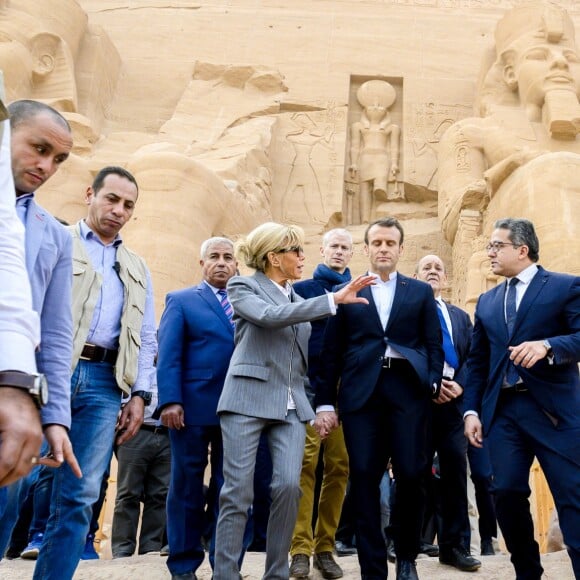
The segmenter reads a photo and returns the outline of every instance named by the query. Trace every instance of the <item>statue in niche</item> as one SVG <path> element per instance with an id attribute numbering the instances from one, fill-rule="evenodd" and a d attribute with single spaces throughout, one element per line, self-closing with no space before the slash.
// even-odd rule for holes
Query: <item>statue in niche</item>
<path id="1" fill-rule="evenodd" d="M 400 135 L 400 127 L 391 122 L 389 110 L 396 100 L 396 92 L 391 84 L 382 80 L 370 80 L 362 84 L 357 91 L 357 99 L 363 109 L 360 120 L 352 124 L 350 132 L 350 154 L 349 177 L 358 183 L 359 223 L 369 223 L 372 217 L 373 203 L 377 200 L 387 201 L 402 198 L 403 194 L 398 183 Z M 347 222 L 350 216 L 354 220 L 354 209 L 347 210 Z M 354 197 L 347 192 L 347 208 L 350 198 Z M 347 181 L 347 190 L 352 190 Z"/>
<path id="2" fill-rule="evenodd" d="M 287 141 L 291 143 L 295 153 L 287 185 L 282 198 L 282 212 L 283 220 L 289 222 L 300 221 L 301 216 L 292 212 L 293 208 L 305 208 L 308 220 L 312 222 L 322 224 L 326 223 L 325 205 L 317 174 L 312 162 L 312 152 L 317 144 L 323 144 L 329 146 L 332 136 L 332 126 L 327 126 L 326 130 L 320 130 L 308 114 L 300 112 L 292 115 L 291 120 L 298 128 L 286 134 Z"/>
<path id="3" fill-rule="evenodd" d="M 460 215 L 463 210 L 476 210 L 481 216 L 483 238 L 491 231 L 495 220 L 507 216 L 525 217 L 534 221 L 540 238 L 542 263 L 551 269 L 580 273 L 580 231 L 577 218 L 580 213 L 580 142 L 578 135 L 580 128 L 580 60 L 576 49 L 574 25 L 566 11 L 549 2 L 535 1 L 511 9 L 498 24 L 495 33 L 495 54 L 482 66 L 476 110 L 480 116 L 464 119 L 454 124 L 443 136 L 439 150 L 439 214 L 444 235 L 451 244 L 455 243 L 461 223 Z M 479 282 L 458 281 L 472 287 L 480 287 Z M 475 270 L 467 275 L 481 277 L 481 273 Z"/>

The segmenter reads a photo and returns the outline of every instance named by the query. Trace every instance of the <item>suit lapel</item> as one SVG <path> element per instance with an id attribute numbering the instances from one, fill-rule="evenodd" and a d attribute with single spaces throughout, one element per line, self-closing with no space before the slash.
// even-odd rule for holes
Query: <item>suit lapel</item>
<path id="1" fill-rule="evenodd" d="M 31 199 L 28 206 L 26 221 L 26 233 L 25 238 L 27 271 L 32 272 L 34 268 L 42 242 L 46 225 L 46 215 L 38 205 Z"/>
<path id="2" fill-rule="evenodd" d="M 228 330 L 229 332 L 233 334 L 233 330 L 232 326 L 218 300 L 213 291 L 207 284 L 202 282 L 198 287 L 199 294 L 207 303 Z"/>
<path id="3" fill-rule="evenodd" d="M 397 282 L 393 301 L 385 333 L 388 334 L 388 330 L 394 325 L 399 312 L 404 304 L 409 286 L 407 278 L 399 273 L 397 273 Z"/>
<path id="4" fill-rule="evenodd" d="M 260 286 L 266 298 L 276 305 L 282 305 L 287 303 L 288 299 L 282 291 L 274 286 L 277 284 L 274 282 L 264 274 L 260 272 L 255 272 L 254 277 Z"/>
<path id="5" fill-rule="evenodd" d="M 545 286 L 549 276 L 547 272 L 543 270 L 543 268 L 539 267 L 538 271 L 531 281 L 522 299 L 517 312 L 514 327 L 514 334 L 515 334 L 519 326 L 526 317 L 529 310 L 539 294 Z"/>

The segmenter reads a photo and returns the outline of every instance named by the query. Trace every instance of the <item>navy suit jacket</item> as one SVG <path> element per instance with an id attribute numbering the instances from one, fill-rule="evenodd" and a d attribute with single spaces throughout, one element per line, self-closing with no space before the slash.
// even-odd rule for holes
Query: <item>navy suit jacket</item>
<path id="1" fill-rule="evenodd" d="M 66 229 L 50 214 L 31 199 L 27 208 L 25 231 L 26 265 L 31 284 L 33 307 L 40 317 L 41 323 L 41 344 L 36 356 L 38 371 L 46 375 L 49 387 L 49 402 L 41 411 L 43 424 L 60 424 L 69 428 L 71 421 L 70 398 L 70 388 L 73 338 L 72 317 L 72 238 Z"/>
<path id="2" fill-rule="evenodd" d="M 485 431 L 489 432 L 495 413 L 498 399 L 508 364 L 508 346 L 530 341 L 548 339 L 553 349 L 554 364 L 550 364 L 546 357 L 530 368 L 516 367 L 530 394 L 558 428 L 563 430 L 572 426 L 578 426 L 580 403 L 580 378 L 577 364 L 580 359 L 580 277 L 550 272 L 538 266 L 539 270 L 530 283 L 518 308 L 513 334 L 509 337 L 505 317 L 504 302 L 506 283 L 501 284 L 480 297 L 476 308 L 474 330 L 471 349 L 468 360 L 468 376 L 464 399 L 465 409 L 478 412 Z"/>
<path id="3" fill-rule="evenodd" d="M 387 327 L 383 329 L 370 287 L 365 288 L 358 294 L 368 300 L 369 304 L 348 304 L 338 306 L 336 316 L 330 318 L 325 331 L 321 356 L 323 369 L 315 381 L 315 406 L 338 403 L 340 412 L 351 412 L 360 409 L 367 401 L 373 392 L 378 381 L 387 344 L 399 351 L 411 363 L 427 393 L 431 396 L 433 382 L 440 386 L 444 359 L 440 325 L 435 301 L 431 287 L 426 283 L 398 274 L 395 294 Z M 340 380 L 340 386 L 337 399 L 337 385 Z"/>
<path id="4" fill-rule="evenodd" d="M 159 326 L 159 346 L 157 372 L 159 403 L 159 410 L 172 403 L 183 405 L 186 425 L 218 425 L 219 421 L 216 411 L 234 346 L 234 332 L 230 323 L 212 289 L 205 282 L 196 286 L 169 293 L 166 299 L 166 305 Z"/>

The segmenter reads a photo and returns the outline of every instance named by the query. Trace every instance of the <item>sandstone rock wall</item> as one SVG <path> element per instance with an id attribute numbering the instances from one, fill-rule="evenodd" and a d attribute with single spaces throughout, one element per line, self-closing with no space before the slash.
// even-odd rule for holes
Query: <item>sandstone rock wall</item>
<path id="1" fill-rule="evenodd" d="M 401 265 L 402 272 L 411 273 L 417 258 L 438 251 L 453 269 L 451 247 L 440 233 L 437 206 L 439 143 L 444 132 L 457 121 L 472 115 L 481 57 L 491 58 L 495 24 L 517 1 L 500 0 L 242 0 L 207 1 L 167 0 L 13 0 L 0 3 L 0 31 L 23 46 L 19 61 L 31 74 L 7 76 L 10 98 L 29 97 L 45 99 L 66 111 L 75 129 L 75 155 L 38 196 L 56 214 L 72 222 L 84 215 L 83 196 L 93 174 L 105 164 L 122 164 L 135 171 L 143 192 L 132 223 L 123 232 L 128 243 L 149 260 L 155 285 L 158 317 L 166 291 L 199 281 L 199 245 L 204 238 L 215 234 L 238 235 L 267 219 L 296 221 L 307 229 L 309 268 L 316 266 L 321 232 L 326 228 L 343 223 L 350 126 L 361 110 L 354 93 L 363 81 L 375 78 L 389 79 L 398 92 L 393 114 L 401 129 L 400 178 L 404 186 L 404 199 L 375 203 L 374 215 L 393 214 L 404 220 L 408 241 Z M 360 249 L 363 226 L 351 227 L 358 246 L 353 265 L 355 272 L 366 265 Z M 579 25 L 580 7 L 572 0 L 561 2 Z M 31 50 L 49 36 L 53 52 Z M 454 260 L 457 269 L 467 268 L 462 260 Z M 3 68 L 9 56 L 0 55 Z"/>

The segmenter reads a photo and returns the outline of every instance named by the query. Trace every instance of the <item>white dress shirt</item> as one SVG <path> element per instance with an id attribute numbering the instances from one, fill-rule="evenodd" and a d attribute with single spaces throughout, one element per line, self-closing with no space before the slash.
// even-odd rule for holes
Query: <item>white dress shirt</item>
<path id="1" fill-rule="evenodd" d="M 397 282 L 397 272 L 391 272 L 387 281 L 383 281 L 378 274 L 369 271 L 369 275 L 375 276 L 375 284 L 370 286 L 373 297 L 381 322 L 383 329 L 386 329 L 391 312 L 395 294 Z M 391 358 L 406 358 L 390 345 L 387 344 L 386 350 L 384 356 Z"/>
<path id="2" fill-rule="evenodd" d="M 29 373 L 36 373 L 35 350 L 40 341 L 40 326 L 38 314 L 33 311 L 30 285 L 25 262 L 24 227 L 17 215 L 15 207 L 15 188 L 12 175 L 10 145 L 10 126 L 8 120 L 2 122 L 3 132 L 0 154 L 0 325 L 0 370 L 14 370 Z"/>

